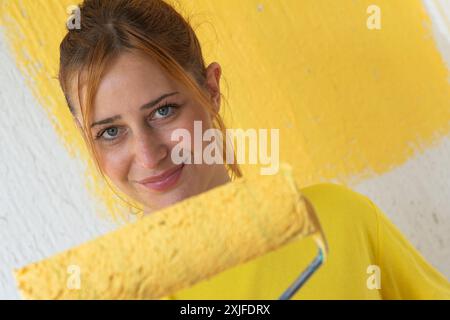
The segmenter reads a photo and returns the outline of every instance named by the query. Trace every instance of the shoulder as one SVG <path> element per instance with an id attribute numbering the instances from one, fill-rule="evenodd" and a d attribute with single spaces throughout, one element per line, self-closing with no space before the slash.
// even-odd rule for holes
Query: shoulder
<path id="1" fill-rule="evenodd" d="M 300 189 L 302 193 L 311 200 L 315 200 L 317 204 L 323 205 L 328 204 L 328 205 L 343 206 L 356 209 L 376 210 L 376 206 L 369 197 L 352 189 L 348 186 L 342 184 L 332 183 L 319 183 L 313 185 L 307 186 Z"/>
<path id="2" fill-rule="evenodd" d="M 374 264 L 378 261 L 379 241 L 379 220 L 377 207 L 368 197 L 356 191 L 345 185 L 333 183 L 320 183 L 309 186 L 300 189 L 300 191 L 310 202 L 313 206 L 316 212 L 329 246 L 330 250 L 329 258 L 335 260 L 338 265 L 336 268 L 341 268 L 343 264 L 350 268 L 356 268 L 356 272 L 360 272 L 365 271 L 368 264 Z M 360 256 L 356 257 L 353 252 L 359 252 Z"/>
<path id="3" fill-rule="evenodd" d="M 369 197 L 358 192 L 343 184 L 331 183 L 320 183 L 308 186 L 300 189 L 301 193 L 310 200 L 321 220 L 328 219 L 336 223 L 355 225 L 366 225 L 368 228 L 375 227 L 377 223 L 377 207 Z"/>

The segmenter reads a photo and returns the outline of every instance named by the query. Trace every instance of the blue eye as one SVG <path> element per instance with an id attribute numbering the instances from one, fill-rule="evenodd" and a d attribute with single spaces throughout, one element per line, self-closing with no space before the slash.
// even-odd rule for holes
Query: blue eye
<path id="1" fill-rule="evenodd" d="M 170 110 L 170 107 L 163 107 L 159 109 L 158 108 L 157 113 L 160 115 L 164 117 L 168 115 Z"/>
<path id="2" fill-rule="evenodd" d="M 155 119 L 162 119 L 167 118 L 173 114 L 174 112 L 174 108 L 175 110 L 178 106 L 174 104 L 167 104 L 165 105 L 160 107 L 155 111 L 154 116 Z"/>
<path id="3" fill-rule="evenodd" d="M 117 137 L 119 132 L 119 128 L 115 127 L 110 127 L 100 132 L 97 136 L 98 139 L 102 138 L 105 140 L 113 140 Z M 107 134 L 106 136 L 104 135 Z"/>

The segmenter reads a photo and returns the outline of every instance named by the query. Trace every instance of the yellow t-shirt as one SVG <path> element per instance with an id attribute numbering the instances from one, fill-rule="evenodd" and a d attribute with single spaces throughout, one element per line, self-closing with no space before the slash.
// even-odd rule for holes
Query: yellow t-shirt
<path id="1" fill-rule="evenodd" d="M 342 185 L 330 183 L 321 183 L 301 189 L 302 193 L 311 201 L 317 212 L 329 245 L 329 254 L 326 261 L 296 294 L 292 299 L 450 299 L 450 282 L 428 263 L 370 199 Z M 240 265 L 174 294 L 167 298 L 171 299 L 277 299 L 309 264 L 317 254 L 317 248 L 312 239 L 308 238 L 292 242 L 285 246 L 244 264 Z"/>

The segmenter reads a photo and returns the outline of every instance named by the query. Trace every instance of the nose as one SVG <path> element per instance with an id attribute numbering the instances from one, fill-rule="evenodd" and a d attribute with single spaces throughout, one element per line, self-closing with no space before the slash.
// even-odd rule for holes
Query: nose
<path id="1" fill-rule="evenodd" d="M 166 158 L 168 154 L 168 150 L 160 138 L 148 132 L 142 132 L 135 137 L 134 152 L 135 162 L 140 166 L 144 168 L 148 168 L 152 169 L 158 166 L 161 161 Z"/>

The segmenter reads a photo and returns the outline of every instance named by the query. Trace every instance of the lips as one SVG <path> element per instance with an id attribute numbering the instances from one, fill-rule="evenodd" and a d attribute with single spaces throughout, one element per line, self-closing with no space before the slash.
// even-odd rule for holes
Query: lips
<path id="1" fill-rule="evenodd" d="M 170 169 L 159 175 L 155 176 L 139 181 L 140 184 L 149 189 L 153 190 L 162 191 L 167 189 L 173 186 L 178 180 L 184 167 L 184 163 L 174 167 Z"/>

